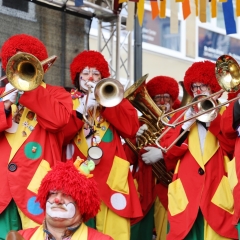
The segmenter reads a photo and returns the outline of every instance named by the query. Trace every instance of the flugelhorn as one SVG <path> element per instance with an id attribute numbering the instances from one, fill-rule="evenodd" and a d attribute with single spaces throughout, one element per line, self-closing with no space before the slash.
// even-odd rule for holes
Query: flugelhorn
<path id="1" fill-rule="evenodd" d="M 56 60 L 57 56 L 54 55 L 46 59 L 47 60 L 39 61 L 34 55 L 24 52 L 18 52 L 10 58 L 7 64 L 6 69 L 6 76 L 2 77 L 0 80 L 3 80 L 7 78 L 10 84 L 11 83 L 12 84 L 14 88 L 7 92 L 3 93 L 0 97 L 1 98 L 2 98 L 7 95 L 16 90 L 16 89 L 22 91 L 30 91 L 38 87 L 42 82 L 44 75 L 46 72 Z"/>
<path id="2" fill-rule="evenodd" d="M 101 80 L 96 84 L 94 91 L 94 95 L 96 99 L 97 103 L 104 107 L 113 107 L 117 105 L 122 101 L 124 93 L 124 89 L 123 86 L 118 80 L 110 78 L 106 78 Z M 86 99 L 83 112 L 83 117 L 86 123 L 87 122 L 92 128 L 94 125 L 94 120 L 96 113 L 97 104 L 94 105 L 92 117 L 92 121 L 88 120 L 87 117 L 88 116 L 87 109 L 88 98 L 91 91 L 91 87 L 88 87 L 88 91 L 86 97 Z"/>
<path id="3" fill-rule="evenodd" d="M 214 120 L 217 115 L 217 113 L 221 107 L 233 101 L 240 99 L 240 95 L 234 98 L 221 104 L 214 103 L 214 97 L 220 96 L 224 91 L 229 92 L 237 92 L 240 88 L 240 68 L 238 64 L 235 59 L 228 55 L 222 55 L 217 59 L 215 68 L 215 72 L 216 78 L 218 82 L 222 89 L 215 93 L 205 97 L 200 97 L 190 104 L 187 105 L 169 113 L 162 116 L 162 121 L 164 125 L 169 126 L 157 140 L 156 138 L 156 144 L 163 152 L 167 152 L 170 148 L 176 144 L 176 143 L 191 126 L 180 134 L 179 137 L 172 142 L 171 145 L 166 148 L 162 147 L 159 142 L 160 140 L 170 129 L 182 124 L 192 119 L 198 119 L 204 122 L 210 122 Z M 194 117 L 186 119 L 182 121 L 179 121 L 184 115 L 189 107 L 198 106 L 200 103 L 200 106 L 206 106 L 201 108 L 201 111 L 195 111 L 198 113 Z M 171 114 L 173 114 L 180 111 L 183 111 L 177 119 L 171 124 L 164 121 L 164 117 L 166 117 Z"/>

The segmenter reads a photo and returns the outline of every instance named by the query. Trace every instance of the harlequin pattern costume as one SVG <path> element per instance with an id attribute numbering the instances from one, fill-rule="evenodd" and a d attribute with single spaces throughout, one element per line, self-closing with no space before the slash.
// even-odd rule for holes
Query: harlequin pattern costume
<path id="1" fill-rule="evenodd" d="M 31 91 L 26 92 L 20 97 L 18 105 L 12 105 L 12 113 L 7 118 L 4 111 L 3 102 L 0 102 L 0 114 L 1 118 L 0 125 L 1 130 L 0 135 L 1 156 L 0 167 L 1 183 L 0 190 L 2 194 L 0 202 L 0 218 L 10 202 L 13 198 L 20 212 L 23 227 L 35 226 L 42 223 L 43 219 L 43 211 L 35 201 L 37 190 L 40 184 L 41 180 L 52 166 L 61 159 L 61 150 L 64 136 L 63 129 L 68 122 L 72 108 L 71 98 L 63 88 L 46 84 L 42 81 L 42 85 Z M 1 54 L 3 69 L 6 69 L 7 60 L 18 51 L 27 52 L 36 56 L 40 61 L 44 60 L 48 57 L 46 48 L 37 38 L 24 34 L 20 34 L 11 37 L 4 43 L 1 50 Z M 3 131 L 12 126 L 12 119 L 20 103 L 23 107 L 24 106 L 18 127 L 15 133 L 11 133 Z M 29 111 L 34 117 L 28 118 Z M 0 226 L 0 233 L 4 230 Z"/>
<path id="2" fill-rule="evenodd" d="M 239 161 L 240 157 L 238 148 L 240 143 L 239 140 L 239 121 L 240 117 L 239 110 L 239 100 L 236 100 L 231 102 L 224 113 L 223 114 L 221 122 L 221 129 L 226 139 L 230 140 L 235 140 L 235 144 L 233 144 L 234 156 L 232 160 L 228 165 L 229 173 L 228 177 L 231 185 L 232 193 L 233 191 L 234 203 L 234 216 L 232 222 L 233 225 L 237 227 L 239 233 L 240 231 L 239 227 L 240 211 L 240 207 L 238 199 L 239 199 L 240 191 L 239 181 L 240 177 L 240 173 L 239 168 L 240 170 Z M 231 100 L 239 95 L 239 89 L 237 92 L 233 93 L 228 93 L 228 100 Z"/>
<path id="3" fill-rule="evenodd" d="M 238 236 L 235 227 L 231 224 L 233 217 L 233 198 L 227 177 L 228 173 L 226 165 L 231 157 L 232 143 L 224 137 L 220 129 L 221 116 L 225 108 L 223 106 L 215 119 L 210 124 L 206 129 L 200 122 L 195 122 L 186 136 L 185 140 L 179 144 L 174 145 L 164 156 L 164 160 L 168 169 L 174 170 L 174 174 L 172 183 L 170 183 L 168 191 L 168 217 L 170 228 L 167 238 L 168 240 L 187 239 L 237 239 Z M 197 82 L 209 85 L 213 93 L 220 90 L 220 86 L 218 85 L 215 77 L 214 64 L 208 61 L 194 63 L 187 71 L 184 78 L 184 85 L 188 93 L 192 95 L 191 84 Z M 166 148 L 178 137 L 181 131 L 181 125 L 169 131 L 162 140 L 161 145 Z M 188 235 L 200 220 L 198 236 L 193 237 Z M 206 132 L 204 145 L 201 150 L 202 135 L 204 131 Z M 173 122 L 182 113 L 178 113 L 171 118 L 170 122 Z"/>
<path id="4" fill-rule="evenodd" d="M 132 239 L 152 239 L 154 220 L 157 237 L 155 238 L 158 240 L 166 238 L 167 228 L 167 207 L 168 203 L 167 192 L 167 186 L 161 182 L 157 182 L 155 178 L 152 170 L 152 166 L 144 163 L 141 156 L 145 151 L 144 149 L 140 150 L 138 156 L 128 147 L 127 147 L 125 143 L 125 150 L 129 160 L 133 166 L 133 178 L 137 180 L 138 190 L 140 196 L 140 200 L 144 216 L 140 218 L 132 219 Z M 173 102 L 177 101 L 177 98 L 179 94 L 179 90 L 177 81 L 173 78 L 166 76 L 157 76 L 147 81 L 146 88 L 151 98 L 157 95 L 162 94 L 169 94 Z M 132 143 L 136 146 L 136 140 L 132 138 Z M 146 220 L 143 219 L 145 216 Z M 143 229 L 143 232 L 140 230 Z"/>
<path id="5" fill-rule="evenodd" d="M 128 219 L 141 216 L 142 213 L 137 193 L 129 168 L 129 163 L 126 159 L 126 156 L 121 141 L 120 136 L 124 138 L 133 137 L 138 129 L 138 123 L 137 112 L 127 100 L 123 99 L 117 106 L 111 107 L 101 107 L 97 109 L 93 131 L 94 135 L 93 139 L 97 139 L 97 145 L 103 150 L 103 155 L 100 162 L 91 173 L 93 174 L 93 178 L 98 182 L 101 200 L 102 200 L 101 213 L 109 209 L 118 216 Z M 76 78 L 78 82 L 78 74 L 86 67 L 95 67 L 101 74 L 102 78 L 109 77 L 108 65 L 101 53 L 94 51 L 84 51 L 77 56 L 73 60 L 70 67 L 71 71 L 71 77 L 74 84 L 77 85 Z M 88 153 L 88 146 L 84 132 L 84 128 L 81 128 L 76 135 L 71 144 L 68 145 L 67 149 L 66 160 L 74 159 L 78 156 L 86 160 Z M 121 224 L 118 225 L 118 222 L 110 222 L 106 219 L 103 220 L 98 213 L 97 218 L 96 226 L 98 230 L 111 236 L 116 240 L 127 239 L 129 228 L 121 229 Z M 77 109 L 81 99 L 74 99 L 74 109 Z M 102 227 L 99 227 L 97 222 L 101 222 Z M 111 235 L 115 231 L 116 236 Z M 114 227 L 110 227 L 111 223 Z M 112 213 L 107 213 L 111 215 Z"/>

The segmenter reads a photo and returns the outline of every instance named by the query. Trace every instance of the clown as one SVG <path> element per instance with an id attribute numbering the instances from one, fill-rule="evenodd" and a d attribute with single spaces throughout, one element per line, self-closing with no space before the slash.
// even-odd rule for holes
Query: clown
<path id="1" fill-rule="evenodd" d="M 155 224 L 156 234 L 157 234 L 156 239 L 166 239 L 167 225 L 167 187 L 164 182 L 156 182 L 155 178 L 152 172 L 152 168 L 151 164 L 158 162 L 162 157 L 162 151 L 154 145 L 150 145 L 145 147 L 139 152 L 138 156 L 132 154 L 132 153 L 126 145 L 125 148 L 127 155 L 133 165 L 133 175 L 138 183 L 138 189 L 144 217 L 132 220 L 131 239 L 140 240 L 138 239 L 150 240 L 152 239 L 153 231 Z M 173 102 L 176 102 L 179 94 L 179 89 L 177 81 L 173 78 L 166 76 L 156 76 L 147 82 L 146 87 L 148 93 L 157 106 L 159 107 L 161 111 L 166 113 L 172 111 Z M 137 138 L 144 133 L 144 131 L 149 128 L 146 124 L 142 124 L 136 135 Z M 135 140 L 132 140 L 133 144 L 136 144 Z"/>
<path id="2" fill-rule="evenodd" d="M 138 121 L 137 112 L 127 99 L 123 99 L 119 104 L 113 107 L 107 107 L 99 106 L 95 99 L 94 93 L 94 89 L 97 83 L 103 79 L 109 77 L 109 73 L 108 64 L 100 52 L 90 50 L 82 52 L 74 58 L 70 66 L 72 82 L 80 93 L 81 97 L 73 99 L 74 104 L 74 108 L 79 119 L 76 122 L 84 121 L 84 125 L 80 129 L 70 144 L 67 145 L 65 160 L 74 160 L 78 156 L 84 160 L 88 158 L 88 150 L 92 147 L 98 147 L 102 156 L 100 161 L 92 172 L 94 178 L 98 183 L 101 200 L 101 210 L 96 216 L 96 223 L 91 222 L 91 226 L 95 227 L 100 231 L 109 235 L 116 240 L 130 239 L 130 218 L 139 217 L 142 213 L 137 193 L 129 168 L 129 162 L 127 161 L 120 137 L 126 138 L 135 136 L 138 129 Z M 95 124 L 91 126 L 83 117 L 85 108 L 87 111 L 87 119 Z M 65 131 L 73 131 L 72 125 Z M 96 114 L 91 110 L 97 106 Z M 88 94 L 88 101 L 86 101 L 86 94 Z"/>
<path id="3" fill-rule="evenodd" d="M 70 96 L 63 88 L 47 84 L 43 81 L 36 89 L 24 92 L 21 96 L 17 90 L 4 97 L 0 103 L 0 150 L 1 148 L 0 174 L 2 178 L 0 187 L 2 195 L 0 202 L 0 238 L 5 239 L 6 234 L 10 229 L 15 230 L 28 227 L 35 226 L 42 223 L 44 216 L 43 211 L 35 201 L 37 190 L 42 179 L 50 168 L 58 162 L 61 157 L 61 150 L 63 143 L 63 129 L 68 122 L 72 111 L 72 102 Z M 5 71 L 9 59 L 18 52 L 24 52 L 33 54 L 40 62 L 48 58 L 47 50 L 43 43 L 38 39 L 32 36 L 24 34 L 19 34 L 11 37 L 2 45 L 1 52 L 2 66 Z M 0 89 L 0 92 L 7 91 L 13 88 L 12 84 L 8 83 L 5 88 Z M 21 222 L 19 222 L 19 215 L 20 213 Z"/>
<path id="4" fill-rule="evenodd" d="M 220 130 L 221 116 L 226 107 L 222 107 L 213 121 L 205 123 L 195 119 L 194 118 L 171 130 L 162 138 L 161 143 L 162 147 L 167 147 L 179 136 L 182 131 L 187 130 L 178 142 L 163 155 L 166 166 L 168 170 L 174 170 L 173 181 L 169 184 L 168 191 L 168 210 L 169 232 L 167 236 L 167 240 L 187 239 L 191 240 L 198 239 L 238 239 L 237 231 L 233 225 L 231 225 L 233 217 L 233 198 L 227 178 L 227 164 L 231 156 L 232 146 L 233 143 L 225 138 Z M 184 86 L 186 90 L 191 96 L 196 97 L 203 94 L 208 96 L 219 91 L 220 87 L 215 76 L 215 64 L 209 61 L 193 63 L 185 73 L 184 82 Z M 194 111 L 188 109 L 185 118 L 194 117 Z M 172 122 L 183 112 L 178 112 L 169 121 Z"/>
<path id="5" fill-rule="evenodd" d="M 84 222 L 96 215 L 100 207 L 100 200 L 96 183 L 92 178 L 88 178 L 80 173 L 74 165 L 70 161 L 66 163 L 59 163 L 49 171 L 42 181 L 38 192 L 37 199 L 45 213 L 45 218 L 43 223 L 41 226 L 20 231 L 19 232 L 24 238 L 25 240 L 64 239 L 99 240 L 111 240 L 112 238 L 86 226 Z"/>
<path id="6" fill-rule="evenodd" d="M 232 224 L 237 227 L 238 231 L 238 234 L 240 234 L 240 225 L 239 221 L 240 217 L 240 203 L 239 205 L 240 188 L 239 181 L 240 177 L 240 171 L 239 173 L 240 166 L 239 164 L 240 160 L 239 147 L 240 143 L 239 138 L 240 134 L 239 119 L 240 121 L 239 106 L 240 102 L 238 98 L 238 101 L 233 99 L 239 97 L 240 90 L 236 91 L 238 92 L 234 92 L 228 93 L 228 101 L 232 101 L 229 105 L 226 110 L 223 114 L 221 121 L 221 129 L 225 137 L 230 141 L 231 141 L 235 140 L 235 144 L 233 144 L 234 157 L 230 163 L 228 164 L 229 174 L 228 176 L 232 190 L 233 194 L 234 202 L 234 215 L 233 219 Z"/>

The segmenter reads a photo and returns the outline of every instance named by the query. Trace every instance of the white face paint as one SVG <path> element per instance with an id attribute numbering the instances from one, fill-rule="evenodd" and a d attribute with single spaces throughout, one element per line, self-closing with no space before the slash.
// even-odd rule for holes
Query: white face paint
<path id="1" fill-rule="evenodd" d="M 100 79 L 101 81 L 101 73 L 95 68 L 89 68 L 87 67 L 83 69 L 79 76 L 79 82 L 80 88 L 84 90 L 88 90 L 88 86 L 85 84 L 89 81 L 91 81 L 95 83 L 99 81 Z"/>
<path id="2" fill-rule="evenodd" d="M 55 218 L 59 218 L 68 219 L 73 218 L 76 212 L 76 209 L 74 204 L 72 203 L 65 204 L 61 204 L 51 203 L 47 201 L 46 206 L 46 212 L 50 217 Z"/>

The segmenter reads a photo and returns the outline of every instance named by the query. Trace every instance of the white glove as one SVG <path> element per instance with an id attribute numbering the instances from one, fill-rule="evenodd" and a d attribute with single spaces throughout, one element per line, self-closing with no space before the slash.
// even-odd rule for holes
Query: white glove
<path id="1" fill-rule="evenodd" d="M 162 150 L 158 148 L 149 146 L 148 147 L 144 147 L 144 148 L 147 152 L 142 154 L 142 159 L 145 163 L 146 164 L 153 164 L 157 162 L 158 161 L 163 158 Z"/>
<path id="2" fill-rule="evenodd" d="M 148 126 L 145 124 L 144 124 L 141 126 L 140 127 L 137 132 L 136 135 L 137 137 L 142 135 L 144 131 L 148 129 Z"/>
<path id="3" fill-rule="evenodd" d="M 13 103 L 15 103 L 18 95 L 18 91 L 17 89 L 11 93 L 7 95 L 2 98 L 2 101 L 6 101 L 9 100 Z M 4 93 L 9 91 L 14 88 L 10 83 L 7 83 L 5 87 L 5 89 Z"/>
<path id="4" fill-rule="evenodd" d="M 193 120 L 190 120 L 186 122 L 182 125 L 182 129 L 185 130 L 189 128 L 195 121 L 195 119 L 191 119 Z M 194 116 L 195 115 L 193 110 L 190 108 L 189 108 L 185 114 L 185 119 L 188 119 Z"/>
<path id="5" fill-rule="evenodd" d="M 96 83 L 92 82 L 93 81 L 88 81 L 86 84 L 88 88 L 91 87 L 91 92 L 89 92 L 89 98 L 87 99 L 91 100 L 89 99 L 95 100 L 94 89 L 95 91 Z"/>
<path id="6" fill-rule="evenodd" d="M 82 114 L 83 114 L 84 109 L 86 101 L 86 96 L 87 98 L 86 94 L 83 98 L 80 98 L 80 104 L 76 110 L 77 111 Z M 97 104 L 96 100 L 91 98 L 89 94 L 88 99 L 87 106 L 86 110 L 87 110 L 92 107 L 96 105 Z"/>

